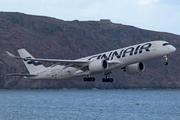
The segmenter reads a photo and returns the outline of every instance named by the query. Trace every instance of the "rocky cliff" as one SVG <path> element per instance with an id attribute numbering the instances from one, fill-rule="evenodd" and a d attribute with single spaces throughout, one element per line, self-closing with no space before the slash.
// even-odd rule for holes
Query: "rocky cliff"
<path id="1" fill-rule="evenodd" d="M 28 15 L 20 13 L 12 13 L 0 12 L 0 82 L 0 89 L 13 88 L 21 88 L 25 89 L 30 88 L 43 88 L 57 88 L 55 89 L 63 88 L 101 88 L 105 89 L 132 88 L 180 88 L 180 64 L 179 66 L 180 59 L 179 52 L 180 44 L 180 36 L 178 35 L 168 33 L 151 31 L 141 29 L 131 26 L 113 23 L 101 20 L 102 21 L 65 21 L 53 18 L 46 17 L 42 16 L 36 16 Z M 112 83 L 102 83 L 101 78 L 105 76 L 101 75 L 96 75 L 96 82 L 84 82 L 82 79 L 84 78 L 79 78 L 68 80 L 57 81 L 51 80 L 28 80 L 21 77 L 12 77 L 4 75 L 7 73 L 14 73 L 27 72 L 27 71 L 22 61 L 17 60 L 13 59 L 6 54 L 5 51 L 8 51 L 18 56 L 17 49 L 24 48 L 34 56 L 40 58 L 73 59 L 79 58 L 102 52 L 103 52 L 143 42 L 152 41 L 154 40 L 164 40 L 169 42 L 178 49 L 177 51 L 169 57 L 169 65 L 164 67 L 163 62 L 163 58 L 149 61 L 145 62 L 146 68 L 144 72 L 134 75 L 129 75 L 121 70 L 121 69 L 113 71 L 114 72 L 110 75 L 116 80 Z M 44 64 L 47 66 L 50 64 Z"/>

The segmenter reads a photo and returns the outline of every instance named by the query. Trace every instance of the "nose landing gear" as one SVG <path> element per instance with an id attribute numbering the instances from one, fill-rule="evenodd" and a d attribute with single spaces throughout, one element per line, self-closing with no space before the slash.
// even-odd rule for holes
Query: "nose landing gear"
<path id="1" fill-rule="evenodd" d="M 162 57 L 164 57 L 164 65 L 168 65 L 168 56 L 166 55 Z"/>

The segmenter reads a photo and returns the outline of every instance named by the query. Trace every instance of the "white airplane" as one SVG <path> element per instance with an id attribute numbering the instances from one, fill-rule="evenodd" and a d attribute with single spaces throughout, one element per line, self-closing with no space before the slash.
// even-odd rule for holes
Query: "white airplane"
<path id="1" fill-rule="evenodd" d="M 92 75 L 104 73 L 106 77 L 101 80 L 104 82 L 113 82 L 113 78 L 109 78 L 109 75 L 113 70 L 121 68 L 122 69 L 129 74 L 135 74 L 141 72 L 145 70 L 145 66 L 143 62 L 148 60 L 155 59 L 160 57 L 164 57 L 164 64 L 167 65 L 168 63 L 168 55 L 176 51 L 176 48 L 169 44 L 168 42 L 164 41 L 150 41 L 152 42 L 148 42 L 135 45 L 103 53 L 98 54 L 83 58 L 74 60 L 49 59 L 43 59 L 35 58 L 31 55 L 24 49 L 19 49 L 18 52 L 20 55 L 20 57 L 14 55 L 6 51 L 8 55 L 16 59 L 24 60 L 23 61 L 29 72 L 28 74 L 16 73 L 7 74 L 7 75 L 14 76 L 22 76 L 25 78 L 33 79 L 48 80 L 61 80 L 74 78 L 77 77 L 86 76 L 88 77 L 84 77 L 84 81 L 95 81 L 95 78 L 90 76 Z M 44 67 L 40 62 L 48 62 L 52 63 L 52 66 L 48 67 Z"/>

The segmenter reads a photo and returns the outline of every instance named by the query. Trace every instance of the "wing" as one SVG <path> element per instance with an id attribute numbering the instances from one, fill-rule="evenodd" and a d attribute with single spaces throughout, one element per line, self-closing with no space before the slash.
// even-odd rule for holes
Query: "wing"
<path id="1" fill-rule="evenodd" d="M 8 55 L 16 59 L 27 60 L 33 61 L 48 62 L 53 63 L 53 66 L 60 65 L 64 65 L 64 69 L 68 68 L 69 67 L 73 67 L 77 69 L 77 70 L 81 70 L 84 71 L 88 70 L 88 67 L 90 63 L 90 61 L 86 60 L 69 60 L 53 59 L 44 59 L 32 58 L 34 59 L 30 58 L 24 58 L 16 56 L 6 51 Z M 118 61 L 107 61 L 109 65 L 120 64 L 120 62 Z"/>
<path id="2" fill-rule="evenodd" d="M 76 65 L 80 66 L 78 65 L 83 66 L 84 66 L 88 64 L 88 60 L 68 60 L 54 59 L 44 59 L 34 58 L 36 59 L 28 58 L 23 58 L 16 56 L 12 54 L 7 51 L 6 51 L 8 55 L 12 57 L 12 58 L 24 60 L 37 61 L 44 62 L 48 62 L 58 65 L 56 64 L 63 65 L 68 66 L 66 65 L 71 66 L 72 66 L 72 64 Z"/>

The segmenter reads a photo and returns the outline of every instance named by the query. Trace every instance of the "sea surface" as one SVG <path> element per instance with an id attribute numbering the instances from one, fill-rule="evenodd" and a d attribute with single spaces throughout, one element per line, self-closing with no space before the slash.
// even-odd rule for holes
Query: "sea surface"
<path id="1" fill-rule="evenodd" d="M 0 90 L 0 120 L 67 120 L 128 120 L 180 120 L 180 90 L 149 90 L 145 89 L 135 90 L 100 90 L 96 89 L 88 90 L 81 90 L 73 89 L 71 90 L 64 89 L 60 90 Z"/>

